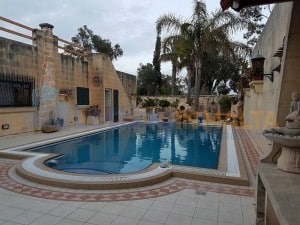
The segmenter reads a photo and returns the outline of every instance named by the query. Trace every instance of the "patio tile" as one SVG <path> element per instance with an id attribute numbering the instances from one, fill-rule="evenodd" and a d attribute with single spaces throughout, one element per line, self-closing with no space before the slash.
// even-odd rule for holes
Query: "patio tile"
<path id="1" fill-rule="evenodd" d="M 127 217 L 123 217 L 121 216 L 117 218 L 112 222 L 112 224 L 111 225 L 136 225 L 139 223 L 139 220 L 137 219 Z"/>
<path id="2" fill-rule="evenodd" d="M 23 224 L 13 222 L 11 221 L 7 221 L 2 224 L 0 225 L 21 225 Z"/>
<path id="3" fill-rule="evenodd" d="M 82 225 L 85 223 L 81 222 L 68 219 L 64 219 L 60 221 L 55 225 Z"/>
<path id="4" fill-rule="evenodd" d="M 190 225 L 192 221 L 192 217 L 189 216 L 179 215 L 171 213 L 171 215 L 170 213 L 165 224 L 170 225 Z"/>
<path id="5" fill-rule="evenodd" d="M 241 204 L 240 196 L 236 195 L 221 194 L 220 197 L 220 202 L 235 204 Z"/>
<path id="6" fill-rule="evenodd" d="M 241 196 L 241 204 L 244 205 L 255 205 L 256 203 L 255 198 L 251 197 L 247 197 Z"/>
<path id="7" fill-rule="evenodd" d="M 32 211 L 43 213 L 46 213 L 58 206 L 60 204 L 57 204 L 49 202 L 43 202 L 45 203 L 41 203 L 41 204 L 30 209 Z"/>
<path id="8" fill-rule="evenodd" d="M 206 192 L 206 195 L 199 195 L 199 201 L 202 199 L 207 199 L 213 201 L 219 201 L 221 193 L 220 195 L 220 193 L 210 192 Z"/>
<path id="9" fill-rule="evenodd" d="M 161 223 L 157 223 L 149 221 L 145 221 L 143 220 L 139 222 L 138 225 L 163 225 Z"/>
<path id="10" fill-rule="evenodd" d="M 195 207 L 186 205 L 176 204 L 173 208 L 171 212 L 172 214 L 176 214 L 181 215 L 190 216 L 192 217 L 194 215 Z"/>
<path id="11" fill-rule="evenodd" d="M 5 205 L 9 206 L 11 201 L 11 197 L 12 198 L 10 195 L 4 194 L 0 194 L 0 203 L 1 205 Z"/>
<path id="12" fill-rule="evenodd" d="M 207 220 L 213 220 L 217 221 L 218 219 L 218 211 L 215 210 L 211 210 L 203 208 L 196 208 L 195 211 L 194 216 L 195 218 L 199 218 Z"/>
<path id="13" fill-rule="evenodd" d="M 49 211 L 47 214 L 55 216 L 64 218 L 66 217 L 75 211 L 77 208 L 69 206 L 63 205 L 58 205 L 58 206 Z"/>
<path id="14" fill-rule="evenodd" d="M 176 201 L 177 204 L 187 205 L 190 206 L 194 206 L 194 208 L 197 204 L 198 200 L 197 198 L 185 197 L 179 196 Z"/>
<path id="15" fill-rule="evenodd" d="M 168 215 L 169 214 L 160 210 L 150 209 L 149 209 L 143 217 L 142 219 L 148 221 L 159 223 L 164 223 L 167 219 Z"/>
<path id="16" fill-rule="evenodd" d="M 167 202 L 163 202 L 155 200 L 151 206 L 150 209 L 154 209 L 163 211 L 168 212 L 170 212 L 172 210 L 174 203 Z"/>
<path id="17" fill-rule="evenodd" d="M 154 200 L 152 199 L 144 199 L 142 200 L 137 200 L 133 201 L 128 205 L 131 206 L 140 207 L 142 208 L 149 209 L 152 204 Z"/>
<path id="18" fill-rule="evenodd" d="M 29 211 L 27 211 L 23 213 L 18 215 L 15 217 L 9 220 L 11 221 L 22 224 L 31 224 L 31 222 L 40 217 L 44 215 L 43 214 L 35 212 Z"/>
<path id="19" fill-rule="evenodd" d="M 120 215 L 122 212 L 126 207 L 127 206 L 116 204 L 118 203 L 109 203 L 103 207 L 100 211 L 104 213 L 108 213 L 116 215 Z"/>
<path id="20" fill-rule="evenodd" d="M 49 215 L 43 215 L 32 222 L 31 225 L 55 225 L 61 220 L 63 219 L 55 216 Z"/>
<path id="21" fill-rule="evenodd" d="M 156 200 L 162 202 L 166 202 L 175 203 L 178 197 L 178 195 L 170 194 L 171 195 L 167 195 L 156 198 Z"/>
<path id="22" fill-rule="evenodd" d="M 251 225 L 255 224 L 256 219 L 256 215 L 255 206 L 251 205 L 253 206 L 243 205 L 242 207 L 244 223 L 246 225 Z"/>
<path id="23" fill-rule="evenodd" d="M 220 202 L 219 207 L 219 211 L 231 212 L 233 213 L 242 214 L 242 209 L 241 205 L 237 204 L 232 204 L 228 203 Z"/>
<path id="24" fill-rule="evenodd" d="M 127 206 L 121 214 L 121 216 L 126 217 L 128 217 L 136 219 L 141 219 L 144 215 L 146 213 L 147 209 L 145 209 L 137 207 Z"/>
<path id="25" fill-rule="evenodd" d="M 108 202 L 88 202 L 86 203 L 85 203 L 81 206 L 79 207 L 81 208 L 89 210 L 98 211 L 100 211 L 104 206 L 108 204 Z"/>
<path id="26" fill-rule="evenodd" d="M 26 198 L 21 198 L 17 196 L 16 195 L 15 199 L 13 199 L 10 205 L 17 208 L 24 209 L 30 209 L 36 207 L 38 207 L 43 204 L 43 202 L 38 200 L 34 200 Z"/>
<path id="27" fill-rule="evenodd" d="M 118 216 L 106 213 L 99 212 L 97 213 L 88 220 L 87 223 L 101 225 L 110 225 L 117 217 Z"/>
<path id="28" fill-rule="evenodd" d="M 220 224 L 220 222 L 238 225 L 243 224 L 243 216 L 240 214 L 228 212 L 224 212 L 220 211 L 219 214 L 218 218 L 219 222 Z"/>
<path id="29" fill-rule="evenodd" d="M 2 209 L 0 212 L 0 219 L 7 220 L 9 220 L 15 217 L 20 214 L 25 212 L 26 211 L 22 209 L 18 209 L 13 207 L 9 207 Z"/>
<path id="30" fill-rule="evenodd" d="M 77 209 L 77 210 L 73 212 L 73 213 L 66 217 L 69 219 L 78 221 L 85 222 L 94 215 L 97 213 L 94 211 L 92 211 L 84 209 Z"/>
<path id="31" fill-rule="evenodd" d="M 236 224 L 223 222 L 219 222 L 218 225 L 244 225 L 242 224 Z"/>
<path id="32" fill-rule="evenodd" d="M 180 196 L 185 197 L 196 198 L 200 197 L 198 196 L 200 195 L 196 194 L 196 190 L 194 189 L 184 189 L 184 190 L 180 192 Z"/>
<path id="33" fill-rule="evenodd" d="M 190 225 L 218 225 L 218 221 L 216 220 L 208 220 L 194 217 L 192 221 L 192 224 Z"/>
<path id="34" fill-rule="evenodd" d="M 200 208 L 214 210 L 218 210 L 219 208 L 219 202 L 217 201 L 206 199 L 199 199 L 198 204 L 197 202 L 197 207 Z"/>
<path id="35" fill-rule="evenodd" d="M 82 206 L 83 204 L 84 206 L 84 202 L 80 202 L 68 201 L 62 201 L 61 204 L 64 205 L 78 208 Z"/>

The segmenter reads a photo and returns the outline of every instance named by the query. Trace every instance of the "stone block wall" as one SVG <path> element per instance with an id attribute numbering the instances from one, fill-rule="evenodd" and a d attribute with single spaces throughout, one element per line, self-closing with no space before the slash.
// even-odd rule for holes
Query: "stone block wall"
<path id="1" fill-rule="evenodd" d="M 81 123 L 86 123 L 86 116 L 83 111 L 89 106 L 78 106 L 76 87 L 89 88 L 89 105 L 99 105 L 101 109 L 101 121 L 105 121 L 105 111 L 104 94 L 106 88 L 119 91 L 119 114 L 120 116 L 131 111 L 131 103 L 109 57 L 101 54 L 93 54 L 84 59 L 58 52 L 58 38 L 52 32 L 53 26 L 49 24 L 40 24 L 41 28 L 33 31 L 34 40 L 33 45 L 24 44 L 19 42 L 0 37 L 0 76 L 4 74 L 12 74 L 28 76 L 35 78 L 35 88 L 34 93 L 37 104 L 30 107 L 0 107 L 0 132 L 0 136 L 40 130 L 42 125 L 48 120 L 50 111 L 53 111 L 55 117 L 59 117 L 64 119 L 64 126 L 69 126 Z M 101 85 L 95 85 L 94 79 L 96 75 L 102 79 Z M 1 129 L 6 124 L 10 125 L 8 129 Z"/>
<path id="2" fill-rule="evenodd" d="M 133 94 L 135 97 L 136 93 L 137 87 L 136 81 L 137 82 L 136 76 L 131 74 L 125 73 L 120 71 L 116 71 L 123 86 L 128 97 L 129 99 Z"/>
<path id="3" fill-rule="evenodd" d="M 289 111 L 289 107 L 291 99 L 291 93 L 294 91 L 299 91 L 300 81 L 298 74 L 300 70 L 299 53 L 300 30 L 299 26 L 293 26 L 290 21 L 300 21 L 300 12 L 299 3 L 295 2 L 288 2 L 284 3 L 276 4 L 259 39 L 257 44 L 253 51 L 254 57 L 258 52 L 266 58 L 264 66 L 264 73 L 269 74 L 274 68 L 280 64 L 281 68 L 280 72 L 274 72 L 274 79 L 272 83 L 266 76 L 262 81 L 255 81 L 250 84 L 250 88 L 245 91 L 244 108 L 245 128 L 248 130 L 257 146 L 265 153 L 269 152 L 273 147 L 271 142 L 265 139 L 262 135 L 263 129 L 270 127 L 285 125 L 285 118 Z M 283 57 L 274 57 L 275 52 L 283 45 Z"/>

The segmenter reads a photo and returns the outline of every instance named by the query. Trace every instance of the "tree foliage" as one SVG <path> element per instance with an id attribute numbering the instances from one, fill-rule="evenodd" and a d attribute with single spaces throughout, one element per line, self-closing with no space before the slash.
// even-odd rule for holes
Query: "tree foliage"
<path id="1" fill-rule="evenodd" d="M 224 95 L 225 96 L 222 96 L 219 100 L 220 109 L 222 113 L 226 113 L 230 111 L 231 109 L 232 98 L 228 96 Z"/>
<path id="2" fill-rule="evenodd" d="M 123 55 L 123 51 L 119 44 L 116 44 L 113 46 L 110 40 L 101 38 L 101 36 L 94 34 L 94 32 L 85 25 L 82 27 L 78 28 L 78 32 L 76 36 L 72 37 L 72 42 L 79 45 L 85 47 L 83 48 L 89 51 L 90 51 L 94 50 L 95 52 L 107 54 L 110 58 L 111 60 L 115 60 L 119 57 Z"/>
<path id="3" fill-rule="evenodd" d="M 140 95 L 146 95 L 150 96 L 159 95 L 170 95 L 172 90 L 171 81 L 170 77 L 165 75 L 159 75 L 152 64 L 148 63 L 146 65 L 140 64 L 140 66 L 137 73 L 138 74 L 137 81 L 137 94 Z M 178 94 L 182 94 L 181 88 L 182 88 L 180 84 L 181 80 L 177 78 L 177 81 L 175 85 L 175 93 Z"/>
<path id="4" fill-rule="evenodd" d="M 168 14 L 160 17 L 157 22 L 157 32 L 161 32 L 163 28 L 166 29 L 167 36 L 164 41 L 171 38 L 174 40 L 172 53 L 177 55 L 180 62 L 178 65 L 185 66 L 187 69 L 187 81 L 189 86 L 188 89 L 188 95 L 191 95 L 192 89 L 194 93 L 194 106 L 197 111 L 199 103 L 198 100 L 201 88 L 208 86 L 211 90 L 212 82 L 212 78 L 208 76 L 214 73 L 210 72 L 205 73 L 205 68 L 208 72 L 208 67 L 212 67 L 215 62 L 205 64 L 211 59 L 220 59 L 216 57 L 222 56 L 228 63 L 228 61 L 232 62 L 231 67 L 238 58 L 237 53 L 243 52 L 247 47 L 241 43 L 231 41 L 229 34 L 236 29 L 241 29 L 245 24 L 245 20 L 228 11 L 224 12 L 219 11 L 214 14 L 210 15 L 207 12 L 205 3 L 201 0 L 194 0 L 194 8 L 191 17 L 185 20 L 179 18 L 172 14 Z M 229 68 L 224 60 L 220 69 L 220 76 L 222 76 L 222 70 L 227 73 L 229 69 L 231 73 L 227 76 L 236 74 L 235 68 Z"/>
<path id="5" fill-rule="evenodd" d="M 254 47 L 257 41 L 258 36 L 260 35 L 265 25 L 266 24 L 262 21 L 265 16 L 262 11 L 263 7 L 259 6 L 255 6 L 251 7 L 246 7 L 240 11 L 240 17 L 247 22 L 245 29 L 245 33 L 243 34 L 243 38 L 247 41 L 247 45 L 248 45 L 252 48 Z"/>

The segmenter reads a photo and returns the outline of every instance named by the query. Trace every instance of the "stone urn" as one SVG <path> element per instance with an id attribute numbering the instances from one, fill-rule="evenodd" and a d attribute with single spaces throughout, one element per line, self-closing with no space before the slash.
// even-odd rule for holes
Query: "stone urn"
<path id="1" fill-rule="evenodd" d="M 293 173 L 300 173 L 300 117 L 297 111 L 290 113 L 287 117 L 287 121 L 285 127 L 272 128 L 264 131 L 263 134 L 267 139 L 279 144 L 281 146 L 282 152 L 278 159 L 277 164 L 278 169 L 288 172 Z"/>

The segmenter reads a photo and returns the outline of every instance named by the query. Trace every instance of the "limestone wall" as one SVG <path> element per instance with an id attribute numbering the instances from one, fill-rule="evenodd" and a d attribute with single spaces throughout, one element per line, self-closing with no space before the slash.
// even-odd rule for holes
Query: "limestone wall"
<path id="1" fill-rule="evenodd" d="M 129 99 L 133 94 L 135 97 L 136 93 L 136 84 L 137 80 L 135 75 L 133 75 L 119 71 L 116 71 L 123 86 L 128 97 Z"/>
<path id="2" fill-rule="evenodd" d="M 50 111 L 55 112 L 55 117 L 59 117 L 64 119 L 64 126 L 70 126 L 75 124 L 86 123 L 86 118 L 84 111 L 87 106 L 77 106 L 77 87 L 89 88 L 89 105 L 100 105 L 101 111 L 100 121 L 105 121 L 105 108 L 104 97 L 105 89 L 118 90 L 119 94 L 119 121 L 124 114 L 131 112 L 131 104 L 110 59 L 106 56 L 101 54 L 94 54 L 86 58 L 85 60 L 58 52 L 58 39 L 52 32 L 53 26 L 48 24 L 43 24 L 40 30 L 34 30 L 33 35 L 35 37 L 33 45 L 29 45 L 0 37 L 0 76 L 7 74 L 11 74 L 22 75 L 35 78 L 35 85 L 34 96 L 36 104 L 31 107 L 0 107 L 0 136 L 32 131 L 41 129 L 42 124 L 48 120 Z M 103 82 L 99 85 L 95 85 L 94 79 L 96 76 L 101 78 Z M 2 129 L 2 125 L 9 125 L 9 129 Z M 61 94 L 67 92 L 69 94 Z"/>
<path id="3" fill-rule="evenodd" d="M 269 151 L 272 147 L 271 143 L 262 136 L 262 130 L 268 127 L 273 127 L 279 125 L 283 127 L 285 123 L 284 119 L 288 112 L 292 91 L 299 90 L 300 80 L 298 77 L 298 71 L 300 71 L 299 56 L 299 26 L 294 26 L 292 30 L 293 23 L 290 27 L 291 16 L 294 21 L 300 21 L 299 14 L 300 12 L 299 3 L 288 2 L 276 5 L 260 37 L 256 46 L 252 52 L 254 57 L 258 52 L 266 58 L 264 66 L 264 73 L 269 74 L 274 68 L 280 64 L 281 68 L 280 72 L 274 72 L 274 81 L 272 82 L 266 77 L 261 81 L 254 81 L 250 83 L 250 89 L 245 91 L 244 108 L 245 127 L 250 132 L 255 143 L 261 148 L 262 152 Z M 275 52 L 284 45 L 282 57 L 274 57 Z M 295 61 L 298 56 L 298 63 Z"/>

